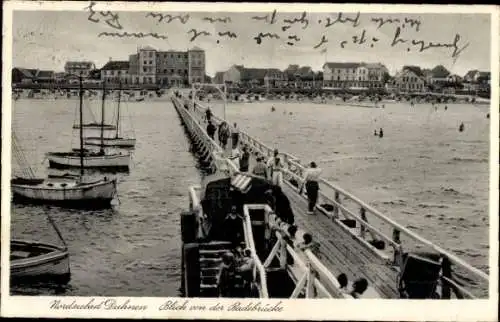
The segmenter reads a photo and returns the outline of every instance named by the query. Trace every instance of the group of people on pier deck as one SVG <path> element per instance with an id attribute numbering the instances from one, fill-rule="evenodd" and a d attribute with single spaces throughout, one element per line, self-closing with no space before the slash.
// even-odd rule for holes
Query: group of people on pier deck
<path id="1" fill-rule="evenodd" d="M 223 254 L 222 261 L 217 278 L 218 293 L 220 297 L 258 297 L 253 274 L 255 263 L 251 255 L 251 250 L 242 248 L 244 241 L 243 218 L 237 211 L 237 207 L 233 204 L 230 211 L 225 218 L 223 223 L 224 239 L 232 243 L 231 250 Z"/>
<path id="2" fill-rule="evenodd" d="M 218 297 L 258 297 L 258 291 L 254 281 L 253 274 L 255 263 L 251 256 L 251 251 L 248 249 L 242 250 L 242 248 L 238 246 L 231 251 L 224 253 L 222 257 L 222 261 L 217 278 Z"/>
<path id="3" fill-rule="evenodd" d="M 218 138 L 222 148 L 226 148 L 229 137 L 231 137 L 232 145 L 229 158 L 237 167 L 242 172 L 249 172 L 250 164 L 250 153 L 247 146 L 243 146 L 240 153 L 239 147 L 240 139 L 240 134 L 237 122 L 230 127 L 225 121 L 221 122 L 217 128 L 212 120 L 213 114 L 210 108 L 205 109 L 205 118 L 208 124 L 206 129 L 207 133 L 211 139 L 215 140 L 215 134 L 218 130 Z M 251 172 L 252 174 L 263 177 L 271 181 L 273 184 L 282 187 L 283 171 L 285 168 L 285 164 L 279 154 L 278 149 L 275 149 L 272 157 L 265 161 L 265 156 L 257 155 L 256 163 Z M 321 173 L 321 169 L 317 167 L 316 162 L 311 162 L 308 168 L 304 172 L 300 189 L 300 194 L 305 188 L 308 199 L 308 214 L 314 214 L 314 210 L 318 199 L 319 187 L 318 181 Z"/>
<path id="4" fill-rule="evenodd" d="M 224 239 L 230 241 L 233 246 L 231 251 L 226 252 L 222 257 L 222 261 L 217 280 L 219 297 L 257 297 L 258 293 L 253 276 L 255 264 L 251 256 L 251 251 L 247 249 L 243 250 L 240 245 L 244 241 L 243 218 L 237 211 L 237 207 L 233 205 L 224 222 Z M 259 176 L 271 181 L 274 186 L 265 192 L 267 203 L 281 220 L 290 225 L 290 233 L 297 230 L 292 209 L 290 203 L 281 190 L 283 177 L 283 171 L 286 167 L 285 163 L 280 156 L 278 149 L 274 149 L 272 157 L 266 160 L 264 156 L 256 153 L 256 163 L 251 170 L 252 175 Z M 248 146 L 243 145 L 240 152 L 238 148 L 240 144 L 240 135 L 236 122 L 231 128 L 223 121 L 218 128 L 212 123 L 212 111 L 208 108 L 205 112 L 207 123 L 207 134 L 215 141 L 215 134 L 219 129 L 219 143 L 224 147 L 229 142 L 225 141 L 231 137 L 232 149 L 229 157 L 242 172 L 250 172 L 250 154 Z M 308 214 L 313 214 L 318 199 L 319 187 L 319 178 L 322 171 L 315 162 L 311 162 L 304 172 L 298 188 L 301 195 L 305 188 L 308 199 Z M 337 278 L 342 291 L 349 294 L 355 298 L 360 298 L 368 286 L 367 280 L 363 278 L 354 281 L 349 288 L 346 274 L 340 274 Z M 294 245 L 300 249 L 307 248 L 315 243 L 311 242 L 312 236 L 306 233 L 304 237 L 304 244 Z M 221 136 L 220 130 L 228 132 Z"/>

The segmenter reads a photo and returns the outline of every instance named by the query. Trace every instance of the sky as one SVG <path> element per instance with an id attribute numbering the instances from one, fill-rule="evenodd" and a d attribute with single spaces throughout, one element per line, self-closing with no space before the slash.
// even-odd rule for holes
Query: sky
<path id="1" fill-rule="evenodd" d="M 379 62 L 385 64 L 392 75 L 404 65 L 416 65 L 428 69 L 440 64 L 462 77 L 470 69 L 490 71 L 490 16 L 486 14 L 389 14 L 361 13 L 356 23 L 351 22 L 328 24 L 338 20 L 340 13 L 306 13 L 303 20 L 291 25 L 284 20 L 299 20 L 303 13 L 282 13 L 277 11 L 273 25 L 251 17 L 272 15 L 272 11 L 257 12 L 162 12 L 163 17 L 149 12 L 114 11 L 118 16 L 118 20 L 106 22 L 111 16 L 104 16 L 98 11 L 93 9 L 83 9 L 89 5 L 82 1 L 82 11 L 13 11 L 13 67 L 35 68 L 62 71 L 67 60 L 91 60 L 100 68 L 109 60 L 128 60 L 128 55 L 137 52 L 137 47 L 149 45 L 159 50 L 186 50 L 195 46 L 206 50 L 206 73 L 212 77 L 217 71 L 224 71 L 234 64 L 240 64 L 250 68 L 285 68 L 290 64 L 310 66 L 315 70 L 321 70 L 324 62 Z M 456 44 L 458 48 L 468 45 L 456 58 L 452 57 L 453 48 L 429 48 L 420 52 L 420 45 L 411 45 L 411 40 L 437 44 Z M 160 39 L 149 36 L 142 38 L 98 35 L 102 33 L 117 33 L 122 35 L 126 33 L 156 33 Z M 260 33 L 274 33 L 281 38 L 263 38 L 259 45 L 254 38 Z M 191 42 L 192 30 L 209 32 L 209 36 L 201 35 Z M 342 14 L 341 20 L 357 18 L 356 11 Z M 179 19 L 170 19 L 166 14 L 187 16 L 184 23 Z M 217 35 L 227 31 L 234 33 L 236 38 Z M 364 34 L 365 43 L 355 43 L 353 36 L 359 38 Z M 398 29 L 400 30 L 398 39 L 405 40 L 392 46 Z M 378 18 L 395 20 L 380 26 Z M 323 35 L 328 42 L 316 48 L 312 48 L 320 43 Z M 420 24 L 412 25 L 404 19 L 412 19 Z M 211 21 L 204 18 L 221 19 L 218 21 Z M 455 42 L 457 34 L 460 38 Z"/>

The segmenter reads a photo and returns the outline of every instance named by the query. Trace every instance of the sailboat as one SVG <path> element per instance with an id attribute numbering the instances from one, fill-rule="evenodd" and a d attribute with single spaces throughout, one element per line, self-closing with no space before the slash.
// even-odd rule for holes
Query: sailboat
<path id="1" fill-rule="evenodd" d="M 80 149 L 74 149 L 70 152 L 50 152 L 46 154 L 50 167 L 55 168 L 68 168 L 81 166 L 85 168 L 94 168 L 124 170 L 128 171 L 131 156 L 129 153 L 123 152 L 111 153 L 104 150 L 105 145 L 104 134 L 105 125 L 104 120 L 105 114 L 104 110 L 106 93 L 105 87 L 103 86 L 102 106 L 101 113 L 100 142 L 100 151 L 93 151 L 83 148 L 83 114 L 82 110 L 83 102 L 83 89 L 81 89 L 80 96 Z"/>
<path id="2" fill-rule="evenodd" d="M 34 281 L 55 281 L 63 283 L 69 282 L 71 274 L 70 270 L 69 255 L 68 248 L 59 230 L 49 215 L 48 216 L 49 221 L 55 230 L 63 244 L 63 246 L 43 242 L 18 239 L 10 239 L 10 279 L 12 284 L 24 283 Z"/>
<path id="3" fill-rule="evenodd" d="M 74 208 L 98 208 L 109 207 L 113 198 L 117 194 L 116 183 L 116 179 L 111 179 L 105 178 L 90 181 L 84 179 L 84 159 L 82 133 L 83 131 L 81 127 L 80 134 L 80 151 L 79 155 L 80 165 L 80 175 L 76 180 L 58 179 L 51 178 L 47 179 L 43 178 L 37 178 L 34 171 L 29 165 L 20 147 L 14 132 L 12 132 L 13 140 L 12 139 L 13 153 L 17 159 L 22 172 L 22 176 L 17 176 L 11 179 L 11 189 L 14 201 L 37 203 L 43 203 L 64 206 Z M 80 110 L 80 117 L 82 117 L 81 108 Z"/>
<path id="4" fill-rule="evenodd" d="M 94 130 L 100 130 L 113 131 L 117 129 L 117 126 L 113 124 L 103 124 L 103 122 L 97 122 L 94 115 L 91 110 L 90 113 L 93 119 L 93 121 L 86 123 L 79 123 L 73 124 L 73 129 L 80 129 L 81 126 L 85 129 Z M 93 93 L 92 92 L 88 92 L 88 98 L 92 97 Z M 105 89 L 102 90 L 105 91 Z"/>
<path id="5" fill-rule="evenodd" d="M 116 131 L 114 137 L 106 137 L 102 138 L 102 143 L 100 137 L 86 137 L 84 141 L 86 145 L 92 145 L 97 146 L 102 144 L 109 147 L 121 147 L 126 148 L 135 147 L 136 139 L 132 137 L 124 137 L 120 130 L 121 129 L 120 125 L 121 119 L 120 108 L 122 88 L 120 82 L 120 88 L 118 94 L 117 116 L 116 119 Z"/>

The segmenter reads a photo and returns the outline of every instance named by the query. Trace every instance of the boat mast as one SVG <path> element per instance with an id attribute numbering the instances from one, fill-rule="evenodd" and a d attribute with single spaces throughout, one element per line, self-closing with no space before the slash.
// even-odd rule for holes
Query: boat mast
<path id="1" fill-rule="evenodd" d="M 79 80 L 79 84 L 80 94 L 79 110 L 80 124 L 79 129 L 80 129 L 79 133 L 80 145 L 80 174 L 82 178 L 84 174 L 83 148 L 83 92 L 82 77 L 80 73 Z"/>
<path id="2" fill-rule="evenodd" d="M 120 114 L 120 108 L 121 96 L 122 84 L 120 81 L 119 86 L 118 100 L 117 113 L 116 129 L 116 133 L 115 137 L 117 140 L 119 136 L 119 132 Z"/>
<path id="3" fill-rule="evenodd" d="M 100 145 L 100 150 L 101 154 L 104 154 L 104 122 L 105 114 L 104 116 L 105 110 L 105 97 L 106 93 L 105 82 L 103 82 L 103 92 L 102 99 L 101 118 L 101 123 L 100 140 L 101 144 Z"/>

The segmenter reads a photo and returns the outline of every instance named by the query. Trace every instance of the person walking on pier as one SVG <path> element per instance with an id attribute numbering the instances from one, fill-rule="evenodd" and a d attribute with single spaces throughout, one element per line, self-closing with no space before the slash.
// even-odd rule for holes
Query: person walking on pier
<path id="1" fill-rule="evenodd" d="M 269 170 L 268 177 L 272 182 L 275 185 L 281 186 L 282 178 L 282 171 L 284 168 L 284 164 L 280 157 L 279 158 L 279 153 L 278 149 L 274 149 L 274 156 L 268 160 L 267 164 L 268 172 Z"/>
<path id="2" fill-rule="evenodd" d="M 224 149 L 225 151 L 228 140 L 229 134 L 229 128 L 228 124 L 224 121 L 220 123 L 218 129 L 218 133 L 219 141 L 223 149 Z"/>
<path id="3" fill-rule="evenodd" d="M 229 158 L 235 165 L 238 168 L 236 169 L 241 169 L 240 166 L 240 160 L 241 154 L 238 148 L 234 146 L 233 147 L 231 150 L 231 154 Z"/>
<path id="4" fill-rule="evenodd" d="M 272 193 L 275 201 L 275 205 L 274 210 L 276 214 L 281 220 L 290 225 L 292 225 L 295 223 L 294 218 L 294 214 L 290 202 L 279 186 L 274 186 L 272 189 Z"/>
<path id="5" fill-rule="evenodd" d="M 232 131 L 232 140 L 233 148 L 237 147 L 238 146 L 239 136 L 239 130 L 237 124 L 238 123 L 234 123 Z"/>
<path id="6" fill-rule="evenodd" d="M 212 115 L 213 115 L 211 110 L 210 107 L 207 107 L 205 114 L 206 112 L 206 118 L 207 122 L 210 122 L 211 120 Z"/>
<path id="7" fill-rule="evenodd" d="M 232 205 L 230 213 L 226 217 L 223 224 L 224 228 L 225 237 L 227 241 L 231 242 L 236 247 L 243 239 L 243 228 L 242 224 L 243 220 L 242 216 L 237 213 L 237 207 Z"/>
<path id="8" fill-rule="evenodd" d="M 314 212 L 318 197 L 319 185 L 318 183 L 320 175 L 322 171 L 319 167 L 318 169 L 315 162 L 311 162 L 310 167 L 305 170 L 304 176 L 303 183 L 299 191 L 301 194 L 305 185 L 308 201 L 308 214 L 310 215 L 314 214 Z"/>
<path id="9" fill-rule="evenodd" d="M 242 153 L 239 162 L 240 168 L 239 168 L 241 172 L 247 172 L 249 169 L 249 164 L 250 154 L 248 151 L 247 145 L 242 148 Z"/>
<path id="10" fill-rule="evenodd" d="M 259 156 L 257 158 L 257 163 L 254 167 L 252 171 L 253 174 L 261 177 L 266 178 L 266 166 L 263 161 L 263 157 Z"/>
<path id="11" fill-rule="evenodd" d="M 210 121 L 209 122 L 207 126 L 207 128 L 206 130 L 209 137 L 213 140 L 214 140 L 214 136 L 216 131 L 216 128 L 214 124 Z"/>

